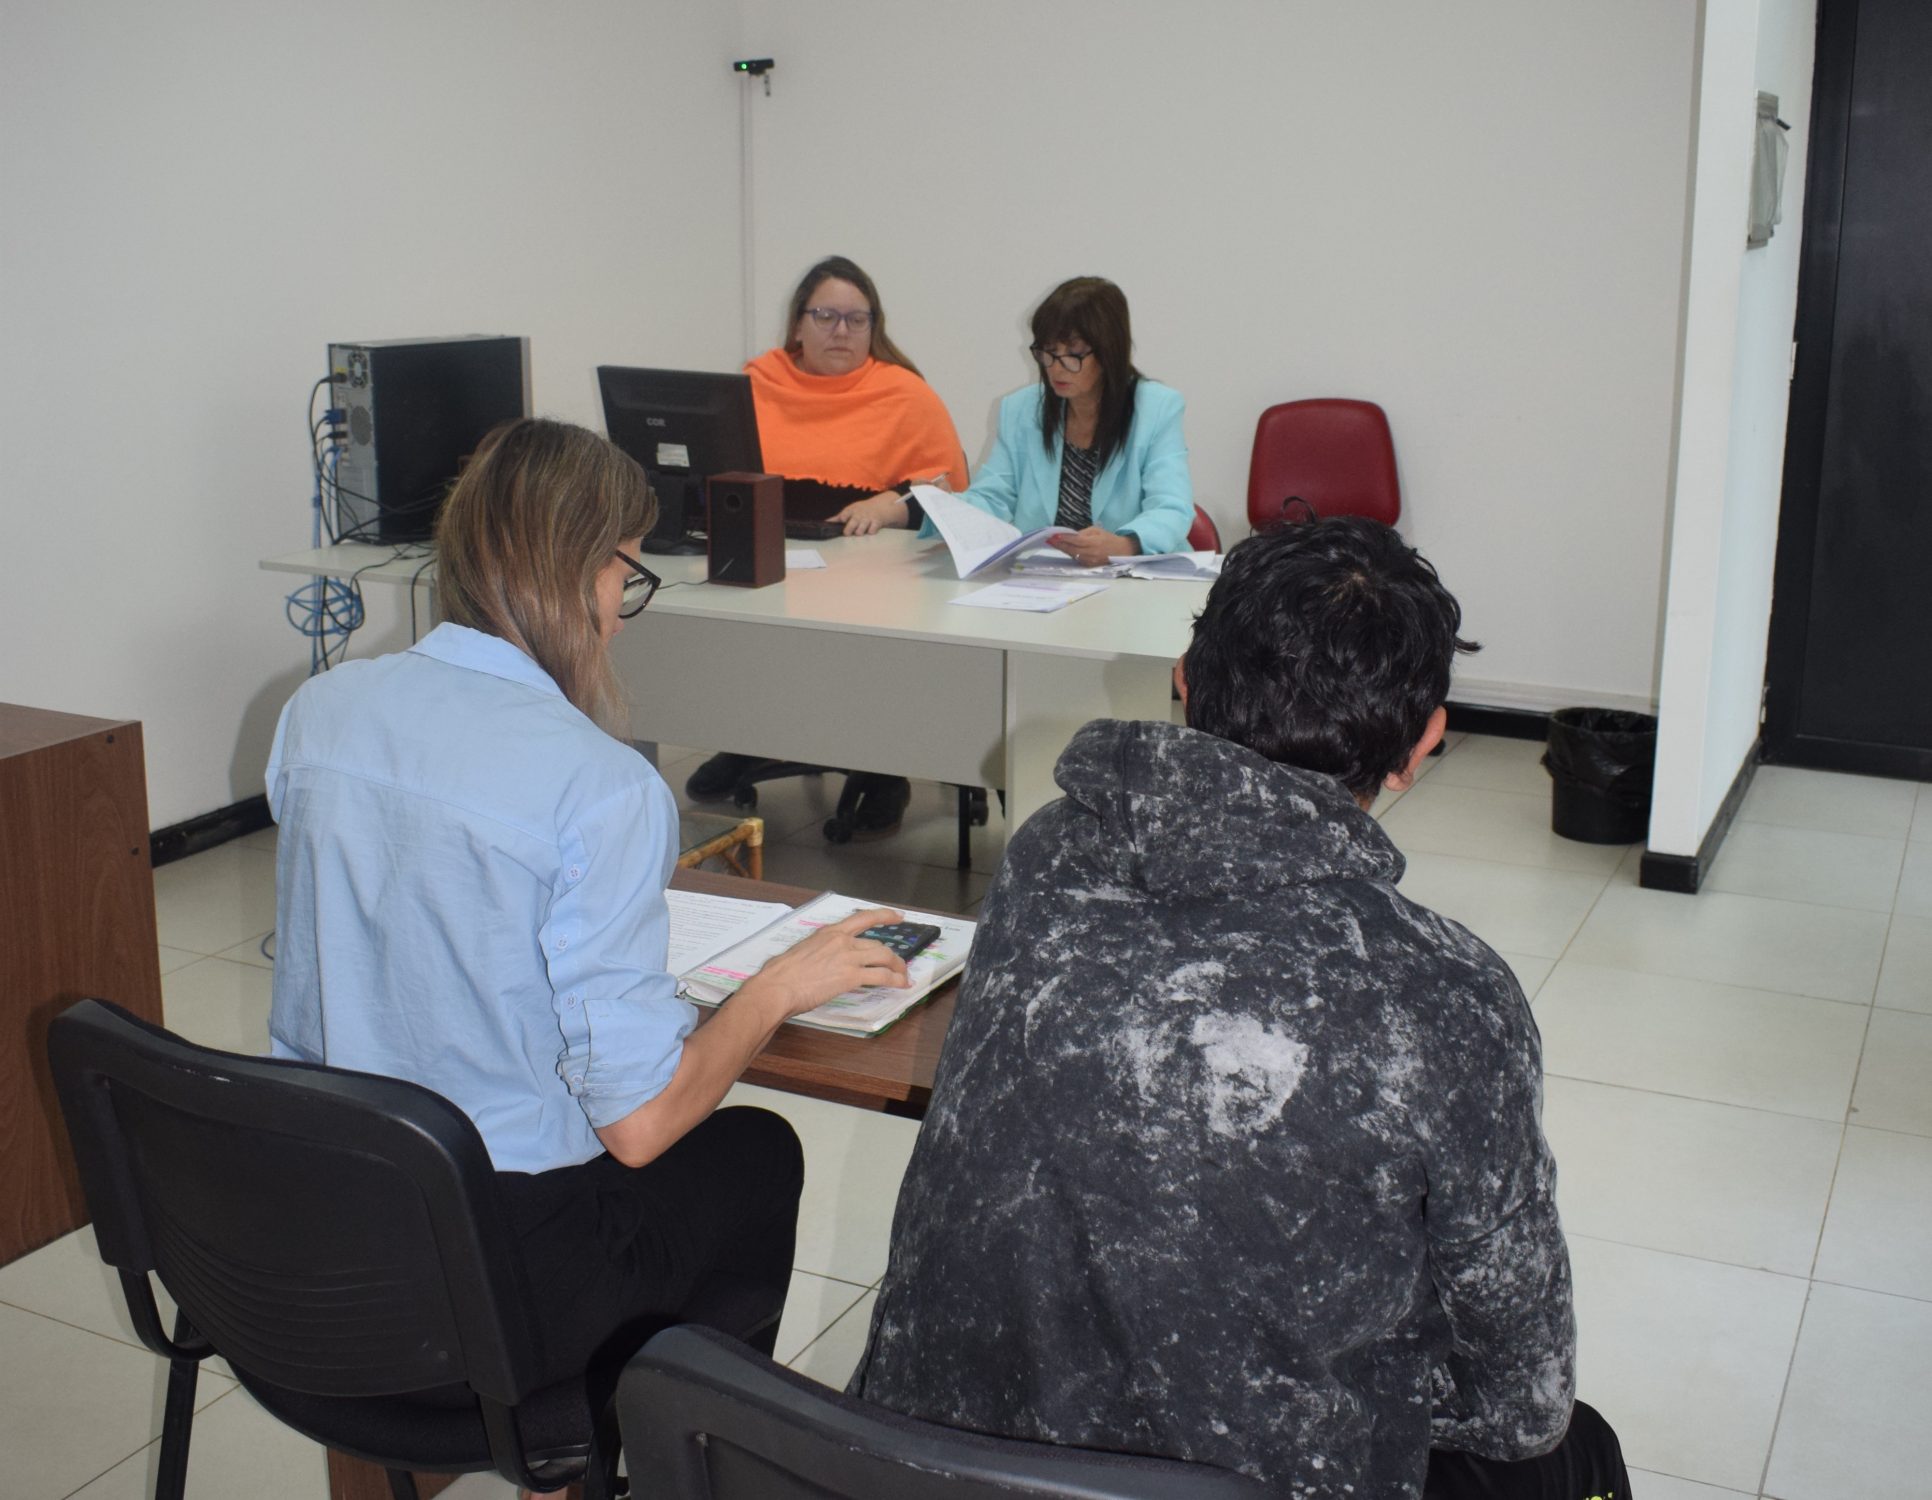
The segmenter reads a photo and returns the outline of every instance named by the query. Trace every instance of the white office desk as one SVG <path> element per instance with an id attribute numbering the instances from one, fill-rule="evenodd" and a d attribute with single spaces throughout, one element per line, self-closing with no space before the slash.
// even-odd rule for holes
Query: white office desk
<path id="1" fill-rule="evenodd" d="M 1187 645 L 1190 621 L 1205 599 L 1207 584 L 1123 579 L 1050 615 L 959 607 L 949 601 L 992 580 L 958 581 L 942 545 L 893 530 L 878 536 L 811 544 L 829 563 L 824 570 L 793 571 L 782 584 L 755 590 L 706 584 L 703 558 L 646 558 L 667 583 L 646 612 L 630 621 L 611 648 L 640 739 L 731 750 L 1005 790 L 1012 825 L 1058 794 L 1050 773 L 1072 732 L 1092 717 L 1167 718 L 1172 663 Z M 394 548 L 347 544 L 267 560 L 264 568 L 340 577 L 373 563 L 362 581 L 407 585 L 422 561 L 387 562 Z"/>

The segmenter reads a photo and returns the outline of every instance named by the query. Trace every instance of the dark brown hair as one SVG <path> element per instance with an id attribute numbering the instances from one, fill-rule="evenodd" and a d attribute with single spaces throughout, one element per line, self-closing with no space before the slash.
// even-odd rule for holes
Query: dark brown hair
<path id="1" fill-rule="evenodd" d="M 1136 385 L 1143 378 L 1131 361 L 1132 341 L 1128 304 L 1118 285 L 1101 277 L 1074 277 L 1056 287 L 1035 310 L 1031 322 L 1034 349 L 1084 340 L 1098 360 L 1102 371 L 1099 414 L 1095 433 L 1096 467 L 1102 469 L 1126 439 L 1133 417 Z M 1046 368 L 1041 367 L 1042 439 L 1049 453 L 1065 424 L 1067 402 L 1053 393 Z"/>
<path id="2" fill-rule="evenodd" d="M 1390 776 L 1403 770 L 1436 708 L 1447 701 L 1454 658 L 1480 648 L 1460 637 L 1461 609 L 1429 563 L 1391 528 L 1364 517 L 1346 516 L 1276 525 L 1231 547 L 1194 627 L 1182 665 L 1188 726 L 1244 745 L 1270 760 L 1333 776 L 1358 797 L 1373 797 Z"/>
<path id="3" fill-rule="evenodd" d="M 797 327 L 813 295 L 824 281 L 834 278 L 846 282 L 858 289 L 865 298 L 871 313 L 870 355 L 879 361 L 903 367 L 918 376 L 921 372 L 887 335 L 884 312 L 874 282 L 858 265 L 843 256 L 831 256 L 820 261 L 808 270 L 795 289 L 783 338 L 783 347 L 794 356 L 801 346 L 796 336 Z"/>
<path id="4" fill-rule="evenodd" d="M 581 427 L 548 419 L 526 418 L 499 425 L 484 438 L 451 491 L 436 523 L 437 595 L 441 618 L 506 640 L 530 656 L 555 682 L 567 700 L 606 729 L 619 732 L 622 699 L 599 626 L 595 580 L 622 540 L 648 531 L 657 506 L 641 466 L 605 439 Z"/>

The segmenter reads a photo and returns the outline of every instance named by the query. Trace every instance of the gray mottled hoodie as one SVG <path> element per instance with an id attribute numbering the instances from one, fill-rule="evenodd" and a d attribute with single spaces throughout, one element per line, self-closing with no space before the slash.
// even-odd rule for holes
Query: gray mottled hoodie
<path id="1" fill-rule="evenodd" d="M 1555 1170 L 1540 1128 L 1540 1046 L 1526 1000 L 1506 963 L 1468 931 L 1399 895 L 1402 856 L 1335 779 L 1276 764 L 1223 739 L 1161 723 L 1096 721 L 1077 734 L 1056 769 L 1065 795 L 1017 833 L 989 895 L 927 1117 L 897 1204 L 889 1270 L 852 1392 L 900 1411 L 993 1434 L 1205 1461 L 1254 1474 L 1297 1500 L 1416 1497 L 1432 1444 L 1508 1459 L 1547 1451 L 1565 1431 L 1573 1391 L 1574 1337 L 1568 1257 L 1553 1202 Z"/>

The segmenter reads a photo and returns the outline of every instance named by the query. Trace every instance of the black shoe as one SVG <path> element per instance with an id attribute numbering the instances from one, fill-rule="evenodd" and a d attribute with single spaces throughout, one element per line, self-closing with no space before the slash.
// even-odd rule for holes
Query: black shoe
<path id="1" fill-rule="evenodd" d="M 712 756 L 687 778 L 684 792 L 694 800 L 706 801 L 722 799 L 730 795 L 741 777 L 759 763 L 762 758 L 727 752 L 720 752 Z"/>
<path id="2" fill-rule="evenodd" d="M 856 792 L 858 801 L 850 821 L 851 830 L 857 834 L 872 834 L 890 831 L 899 825 L 910 802 L 911 788 L 908 779 L 869 773 L 853 773 L 848 779 L 847 794 Z"/>

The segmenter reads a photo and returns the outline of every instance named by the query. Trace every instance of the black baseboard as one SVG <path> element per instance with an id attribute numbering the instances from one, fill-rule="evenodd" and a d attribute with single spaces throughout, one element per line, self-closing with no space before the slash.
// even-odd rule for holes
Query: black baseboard
<path id="1" fill-rule="evenodd" d="M 1452 731 L 1474 733 L 1521 740 L 1544 741 L 1547 737 L 1549 716 L 1547 712 L 1456 703 L 1452 701 L 1447 704 L 1447 728 Z"/>
<path id="2" fill-rule="evenodd" d="M 1698 891 L 1735 819 L 1762 758 L 1762 742 L 1754 738 L 1695 856 L 1664 854 L 1646 850 L 1640 863 L 1639 884 L 1643 888 L 1693 895 Z"/>
<path id="3" fill-rule="evenodd" d="M 153 831 L 150 836 L 151 865 L 158 867 L 270 826 L 272 822 L 265 794 L 258 795 L 171 826 Z"/>

